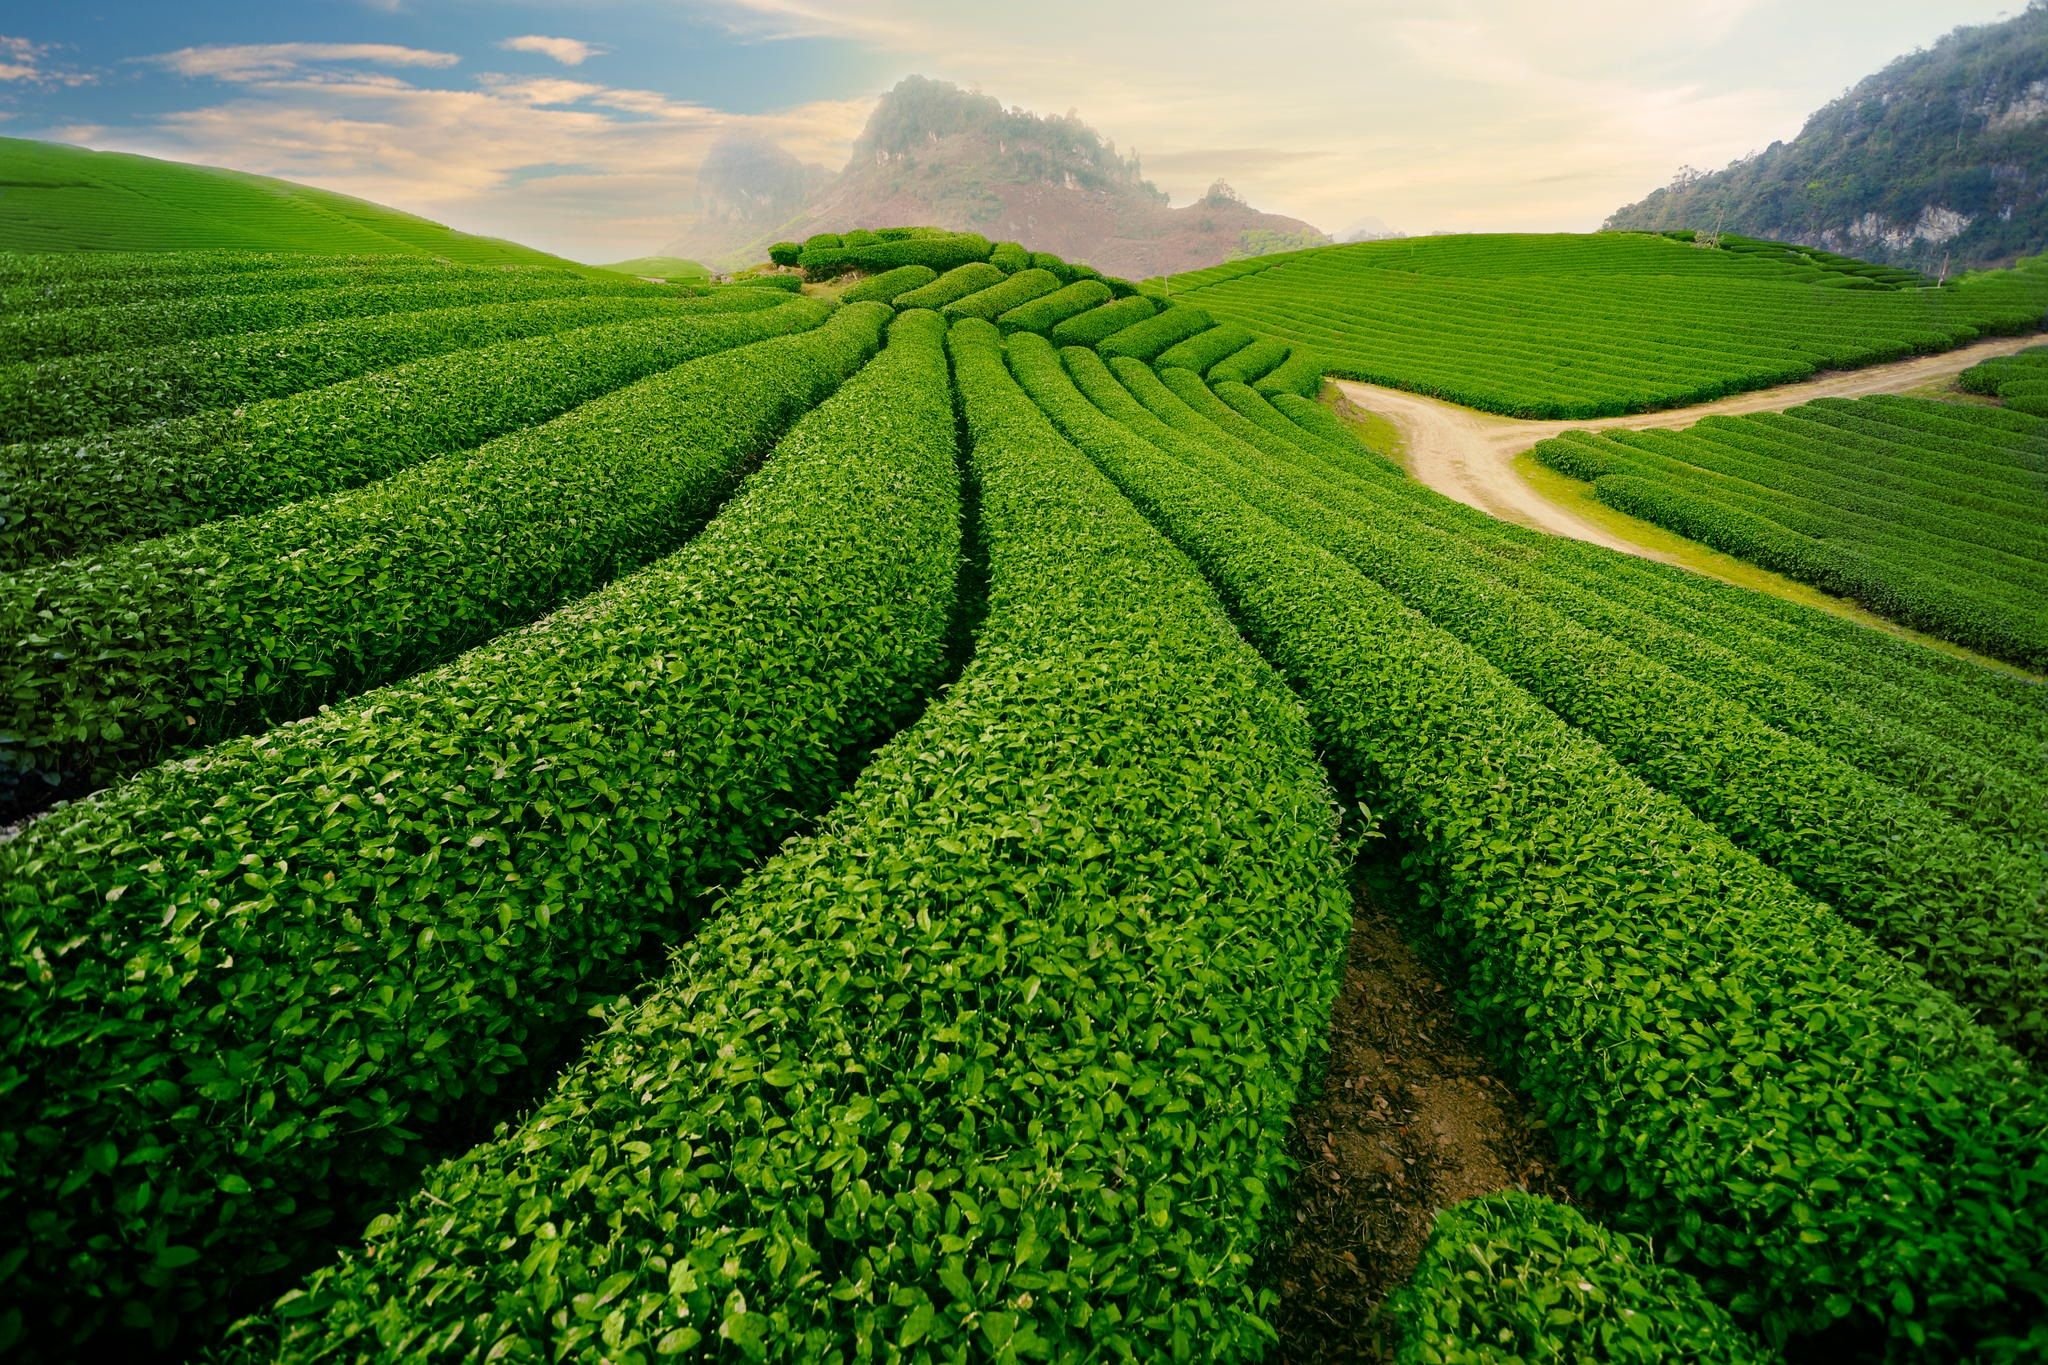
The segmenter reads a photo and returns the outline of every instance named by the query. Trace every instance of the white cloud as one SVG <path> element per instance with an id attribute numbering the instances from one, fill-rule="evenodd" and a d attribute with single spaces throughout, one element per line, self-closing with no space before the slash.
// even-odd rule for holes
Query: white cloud
<path id="1" fill-rule="evenodd" d="M 538 35 L 523 35 L 502 40 L 498 45 L 501 49 L 543 55 L 565 66 L 579 66 L 587 59 L 606 50 L 600 46 L 576 39 Z"/>
<path id="2" fill-rule="evenodd" d="M 182 75 L 234 82 L 248 82 L 278 79 L 310 65 L 345 63 L 412 68 L 448 68 L 459 63 L 458 55 L 391 44 L 289 42 L 265 44 L 217 45 L 190 47 L 139 59 Z"/>
<path id="3" fill-rule="evenodd" d="M 96 78 L 91 74 L 49 64 L 46 59 L 55 45 L 35 43 L 25 38 L 0 35 L 0 83 L 24 86 L 47 86 L 51 85 L 76 86 L 91 84 Z"/>

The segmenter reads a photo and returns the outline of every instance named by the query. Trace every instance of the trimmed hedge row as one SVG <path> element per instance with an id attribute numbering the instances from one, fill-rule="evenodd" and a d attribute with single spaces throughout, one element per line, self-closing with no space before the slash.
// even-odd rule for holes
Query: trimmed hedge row
<path id="1" fill-rule="evenodd" d="M 853 268 L 876 273 L 905 265 L 920 264 L 942 273 L 963 265 L 989 261 L 993 245 L 980 234 L 927 231 L 908 237 L 886 237 L 878 233 L 874 242 L 858 244 L 822 244 L 815 237 L 806 242 L 797 262 L 811 279 L 828 278 Z"/>
<path id="2" fill-rule="evenodd" d="M 711 353 L 816 325 L 823 311 L 812 307 L 688 310 L 670 303 L 655 318 L 579 328 L 441 355 L 294 395 L 114 432 L 97 438 L 0 447 L 0 570 L 60 558 L 123 541 L 161 535 L 372 481 L 439 455 L 533 425 L 651 374 Z"/>
<path id="3" fill-rule="evenodd" d="M 940 311 L 950 320 L 970 318 L 990 321 L 1018 306 L 1052 293 L 1060 288 L 1060 281 L 1049 272 L 1033 268 L 1009 276 L 1000 282 L 948 304 Z"/>
<path id="4" fill-rule="evenodd" d="M 448 262 L 424 256 L 307 256 L 295 267 L 258 271 L 199 272 L 138 277 L 110 276 L 49 279 L 0 286 L 0 313 L 154 302 L 201 296 L 222 296 L 421 279 L 460 272 Z"/>
<path id="5" fill-rule="evenodd" d="M 1219 324 L 1175 344 L 1159 355 L 1154 363 L 1160 367 L 1187 369 L 1199 374 L 1252 344 L 1255 339 L 1251 332 L 1234 324 Z"/>
<path id="6" fill-rule="evenodd" d="M 1400 499 L 1369 484 L 1343 490 L 1250 448 L 1197 442 L 1155 417 L 1165 385 L 1183 392 L 1201 385 L 1192 373 L 1119 366 L 1133 381 L 1127 394 L 1097 358 L 1076 350 L 1067 365 L 1084 392 L 1124 426 L 1237 492 L 1253 508 L 1343 559 L 1474 650 L 1566 721 L 1600 742 L 1631 771 L 1685 803 L 1720 832 L 1924 967 L 1931 980 L 1984 1011 L 1984 1022 L 2031 1059 L 2048 1058 L 2048 923 L 2041 915 L 2045 879 L 2039 854 L 1960 829 L 1943 814 L 1804 741 L 1789 737 L 1739 705 L 1573 620 L 1544 591 L 1528 591 L 1509 568 L 1496 569 L 1464 538 L 1402 511 Z"/>
<path id="7" fill-rule="evenodd" d="M 475 303 L 504 302 L 573 295 L 592 296 L 614 295 L 675 297 L 674 290 L 626 278 L 599 280 L 543 268 L 510 267 L 502 268 L 450 268 L 446 277 L 422 282 L 228 296 L 0 316 L 0 362 L 36 361 L 236 333 L 290 328 L 324 320 L 426 310 Z"/>
<path id="8" fill-rule="evenodd" d="M 1699 1365 L 1762 1365 L 1773 1358 L 1749 1339 L 1691 1278 L 1657 1264 L 1651 1246 L 1600 1227 L 1569 1207 L 1517 1190 L 1462 1202 L 1440 1213 L 1410 1281 L 1390 1299 L 1387 1310 L 1395 1335 L 1394 1365 L 1500 1365 L 1508 1361 L 1598 1361 L 1624 1365 L 1667 1365 L 1678 1360 Z"/>
<path id="9" fill-rule="evenodd" d="M 1123 328 L 1094 347 L 1103 355 L 1150 361 L 1175 344 L 1203 332 L 1213 325 L 1209 315 L 1199 309 L 1183 306 L 1168 306 L 1151 317 Z"/>
<path id="10" fill-rule="evenodd" d="M 282 1268 L 303 1265 L 487 1116 L 517 1103 L 590 1006 L 684 934 L 705 900 L 831 799 L 868 743 L 889 732 L 938 679 L 954 607 L 962 512 L 941 324 L 926 313 L 899 320 L 881 357 L 797 425 L 723 513 L 680 553 L 442 668 L 254 739 L 238 740 L 47 816 L 0 849 L 0 887 L 18 967 L 0 1001 L 0 1094 L 20 1120 L 0 1131 L 0 1211 L 30 1237 L 0 1271 L 0 1302 L 26 1316 L 12 1345 L 61 1359 L 127 1332 L 186 1330 L 189 1347 L 233 1300 Z"/>
<path id="11" fill-rule="evenodd" d="M 843 302 L 852 303 L 870 301 L 891 303 L 900 295 L 933 282 L 938 278 L 938 272 L 927 266 L 914 264 L 899 267 L 873 275 L 852 286 L 841 296 Z"/>
<path id="12" fill-rule="evenodd" d="M 1651 789 L 1482 660 L 1357 572 L 1103 416 L 1071 387 L 1050 349 L 1020 334 L 1009 348 L 1014 367 L 1063 427 L 1218 583 L 1242 627 L 1305 697 L 1324 755 L 1405 843 L 1404 863 L 1448 952 L 1466 966 L 1459 998 L 1492 1053 L 1542 1109 L 1567 1173 L 1628 1229 L 1648 1232 L 1772 1343 L 1825 1330 L 1884 1334 L 1899 1351 L 1956 1354 L 2031 1330 L 2048 1315 L 2048 1102 L 2031 1071 L 1922 977 L 1724 839 L 1675 800 Z"/>
<path id="13" fill-rule="evenodd" d="M 796 274 L 775 273 L 775 274 L 741 275 L 731 280 L 727 288 L 749 288 L 770 289 L 792 294 L 800 293 L 804 282 L 803 276 Z"/>
<path id="14" fill-rule="evenodd" d="M 1285 1135 L 1308 1058 L 1321 1047 L 1349 921 L 1331 800 L 1295 701 L 1233 631 L 1201 579 L 1034 410 L 1003 371 L 994 328 L 971 321 L 954 328 L 954 355 L 989 551 L 989 611 L 967 671 L 914 727 L 881 752 L 819 834 L 785 847 L 677 957 L 667 981 L 614 1027 L 530 1120 L 432 1175 L 419 1197 L 372 1227 L 369 1243 L 245 1329 L 241 1359 L 501 1354 L 508 1359 L 648 1356 L 963 1359 L 1256 1358 L 1269 1339 L 1251 1260 L 1286 1164 Z"/>
<path id="15" fill-rule="evenodd" d="M 1236 382 L 1249 385 L 1256 382 L 1275 370 L 1288 358 L 1292 349 L 1288 344 L 1268 338 L 1256 340 L 1215 363 L 1204 373 L 1211 382 Z"/>
<path id="16" fill-rule="evenodd" d="M 1046 333 L 1063 322 L 1109 301 L 1111 297 L 1111 289 L 1099 280 L 1079 280 L 1040 297 L 1014 307 L 994 319 L 1005 334 L 1018 330 Z"/>
<path id="17" fill-rule="evenodd" d="M 941 274 L 930 283 L 897 296 L 892 302 L 898 309 L 919 308 L 939 309 L 957 300 L 1002 282 L 1005 277 L 998 268 L 985 262 L 975 262 L 953 268 Z"/>
<path id="18" fill-rule="evenodd" d="M 1862 552 L 1801 535 L 1763 517 L 1659 481 L 1628 474 L 1610 474 L 1593 481 L 1599 501 L 1734 556 L 1862 603 L 1882 615 L 2038 671 L 2048 671 L 2048 616 L 1963 590 L 1933 575 L 1912 573 L 1897 563 L 1875 564 Z"/>
<path id="19" fill-rule="evenodd" d="M 1270 396 L 1288 393 L 1312 399 L 1321 389 L 1324 377 L 1332 367 L 1323 357 L 1300 346 L 1294 346 L 1286 359 L 1252 386 L 1260 394 Z"/>
<path id="20" fill-rule="evenodd" d="M 1001 242 L 996 244 L 987 258 L 990 263 L 1007 273 L 1016 273 L 1032 268 L 1032 253 L 1018 242 Z"/>
<path id="21" fill-rule="evenodd" d="M 1151 300 L 1141 295 L 1132 295 L 1100 305 L 1059 323 L 1050 334 L 1057 344 L 1096 345 L 1129 326 L 1154 316 L 1159 307 Z"/>
<path id="22" fill-rule="evenodd" d="M 85 435 L 298 392 L 424 357 L 579 326 L 658 315 L 674 308 L 694 312 L 731 310 L 735 305 L 767 307 L 776 302 L 738 294 L 687 300 L 608 296 L 469 306 L 336 320 L 283 330 L 0 366 L 0 436 L 9 442 L 30 442 Z"/>
<path id="23" fill-rule="evenodd" d="M 669 551 L 696 530 L 782 429 L 833 389 L 871 354 L 890 315 L 885 305 L 854 304 L 811 331 L 710 356 L 612 393 L 547 424 L 400 472 L 374 484 L 0 579 L 0 728 L 13 735 L 0 759 L 0 799 L 16 811 L 97 785 L 175 751 L 292 716 L 446 658 Z"/>

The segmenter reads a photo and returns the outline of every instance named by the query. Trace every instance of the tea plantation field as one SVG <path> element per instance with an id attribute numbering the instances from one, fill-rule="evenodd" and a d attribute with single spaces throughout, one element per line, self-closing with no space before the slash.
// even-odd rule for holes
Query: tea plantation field
<path id="1" fill-rule="evenodd" d="M 1368 374 L 1507 410 L 1618 411 L 2043 324 L 2048 274 L 2033 268 L 1943 285 L 1760 244 L 1710 251 L 1661 237 L 1459 238 L 1306 252 L 1144 286 L 977 235 L 905 227 L 783 242 L 751 286 L 660 285 L 533 260 L 480 264 L 429 254 L 133 250 L 0 253 L 0 1226 L 0 1351 L 24 1359 L 384 1360 L 1262 1359 L 1276 1341 L 1266 1251 L 1290 1226 L 1293 1117 L 1322 1085 L 1362 844 L 1386 850 L 1471 1037 L 1548 1132 L 1568 1202 L 1508 1188 L 1447 1208 L 1385 1317 L 1403 1360 L 2036 1360 L 2048 1352 L 2048 696 L 2039 683 L 1766 595 L 1500 522 L 1413 482 L 1312 399 L 1325 372 Z M 1811 542 L 1814 579 L 2037 667 L 2046 422 L 2005 406 L 1869 398 L 1664 433 L 1561 437 L 1543 458 L 1655 521 L 1759 559 Z M 1972 385 L 2031 384 L 2025 355 Z"/>

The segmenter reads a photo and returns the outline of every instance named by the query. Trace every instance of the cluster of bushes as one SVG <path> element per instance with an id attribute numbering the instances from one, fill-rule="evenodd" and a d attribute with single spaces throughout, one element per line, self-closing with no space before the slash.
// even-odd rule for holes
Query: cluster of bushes
<path id="1" fill-rule="evenodd" d="M 829 393 L 873 351 L 890 312 L 881 305 L 849 305 L 819 323 L 827 307 L 798 300 L 767 316 L 814 329 L 712 355 L 615 391 L 546 424 L 506 435 L 473 451 L 426 462 L 365 486 L 0 578 L 0 724 L 13 739 L 0 774 L 11 810 L 103 782 L 165 754 L 296 715 L 448 657 L 671 550 L 699 527 L 783 428 Z"/>
<path id="2" fill-rule="evenodd" d="M 1139 322 L 1154 316 L 1160 310 L 1153 301 L 1141 295 L 1134 295 L 1098 305 L 1056 324 L 1051 333 L 1052 339 L 1060 345 L 1095 345 Z"/>
<path id="3" fill-rule="evenodd" d="M 811 280 L 825 279 L 853 270 L 877 273 L 906 265 L 923 265 L 940 272 L 974 262 L 988 263 L 993 248 L 988 239 L 978 234 L 949 232 L 927 229 L 884 229 L 852 242 L 829 233 L 808 238 L 794 261 Z"/>
<path id="4" fill-rule="evenodd" d="M 541 421 L 661 370 L 719 350 L 816 324 L 816 309 L 769 315 L 777 299 L 732 290 L 697 300 L 661 303 L 652 317 L 633 300 L 490 306 L 487 329 L 450 325 L 453 341 L 430 326 L 419 329 L 442 353 L 322 387 L 297 386 L 289 395 L 83 437 L 0 447 L 0 569 L 11 569 L 259 511 L 314 494 L 351 487 Z M 406 360 L 405 350 L 379 358 L 373 344 L 359 360 Z M 267 375 L 263 386 L 294 387 Z M 509 330 L 516 340 L 498 340 L 494 333 Z"/>
<path id="5" fill-rule="evenodd" d="M 1008 276 L 998 283 L 945 305 L 941 311 L 948 319 L 957 320 L 969 318 L 990 321 L 1016 307 L 1052 293 L 1060 288 L 1059 280 L 1048 271 L 1032 268 Z"/>
<path id="6" fill-rule="evenodd" d="M 906 265 L 870 276 L 849 288 L 841 297 L 843 302 L 863 302 L 868 301 L 891 303 L 900 296 L 935 281 L 939 273 L 926 265 Z"/>
<path id="7" fill-rule="evenodd" d="M 2027 1067 L 1921 976 L 1734 846 L 1675 800 L 1643 785 L 1611 755 L 1345 562 L 1248 506 L 1214 473 L 1184 466 L 1086 402 L 1042 340 L 1020 335 L 1010 340 L 1011 363 L 1033 396 L 1212 577 L 1250 637 L 1295 685 L 1349 794 L 1367 803 L 1404 841 L 1404 866 L 1463 973 L 1460 1000 L 1483 1040 L 1548 1121 L 1566 1172 L 1628 1229 L 1648 1232 L 1771 1343 L 1820 1332 L 1879 1334 L 1905 1351 L 1951 1354 L 2009 1348 L 2048 1317 L 2048 1169 L 2037 1159 L 2048 1103 Z"/>
<path id="8" fill-rule="evenodd" d="M 329 1246 L 438 1156 L 530 1093 L 588 1009 L 685 933 L 704 901 L 830 800 L 867 746 L 899 725 L 939 677 L 954 611 L 962 511 L 942 326 L 928 314 L 899 320 L 883 355 L 798 424 L 729 506 L 684 551 L 439 669 L 53 811 L 0 848 L 0 894 L 11 930 L 37 946 L 33 966 L 5 996 L 0 1075 L 17 1118 L 0 1133 L 0 1206 L 26 1235 L 7 1267 L 6 1300 L 28 1315 L 12 1345 L 79 1359 L 113 1333 L 215 1328 L 230 1295 Z"/>
<path id="9" fill-rule="evenodd" d="M 1079 280 L 1012 308 L 995 319 L 1003 332 L 1019 331 L 1048 332 L 1063 322 L 1108 302 L 1113 297 L 1110 287 L 1098 280 Z"/>
<path id="10" fill-rule="evenodd" d="M 531 1118 L 431 1176 L 419 1196 L 373 1226 L 369 1242 L 243 1329 L 246 1358 L 300 1360 L 348 1353 L 483 1352 L 541 1340 L 561 1356 L 728 1352 L 820 1360 L 872 1351 L 922 1358 L 1253 1358 L 1269 1341 L 1251 1261 L 1286 1166 L 1285 1131 L 1309 1057 L 1320 1047 L 1349 920 L 1329 793 L 1296 702 L 1237 636 L 1201 579 L 1036 412 L 1004 374 L 994 327 L 962 322 L 953 347 L 989 559 L 988 612 L 967 671 L 921 721 L 880 753 L 818 835 L 794 843 L 740 888 L 645 1001 L 623 1015 Z"/>
<path id="11" fill-rule="evenodd" d="M 1175 368 L 1185 369 L 1201 374 L 1252 344 L 1255 339 L 1252 333 L 1235 324 L 1225 323 L 1216 325 L 1174 344 L 1158 355 L 1154 363 L 1162 369 Z"/>
<path id="12" fill-rule="evenodd" d="M 985 262 L 974 262 L 947 270 L 928 283 L 896 296 L 892 303 L 899 309 L 940 309 L 969 295 L 1002 283 L 1005 277 L 999 268 Z"/>

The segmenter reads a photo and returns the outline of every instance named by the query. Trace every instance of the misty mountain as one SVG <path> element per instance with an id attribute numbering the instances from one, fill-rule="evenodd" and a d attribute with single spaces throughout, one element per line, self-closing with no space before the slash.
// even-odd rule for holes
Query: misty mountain
<path id="1" fill-rule="evenodd" d="M 823 230 L 924 223 L 1011 240 L 1135 278 L 1328 241 L 1327 236 L 1303 221 L 1255 210 L 1219 180 L 1202 199 L 1177 209 L 1144 175 L 1138 154 L 1123 152 L 1075 116 L 1039 116 L 943 82 L 912 76 L 880 99 L 843 169 L 836 175 L 809 167 L 763 138 L 721 148 L 700 172 L 694 215 L 662 252 L 730 266 L 762 259 L 770 243 Z"/>

